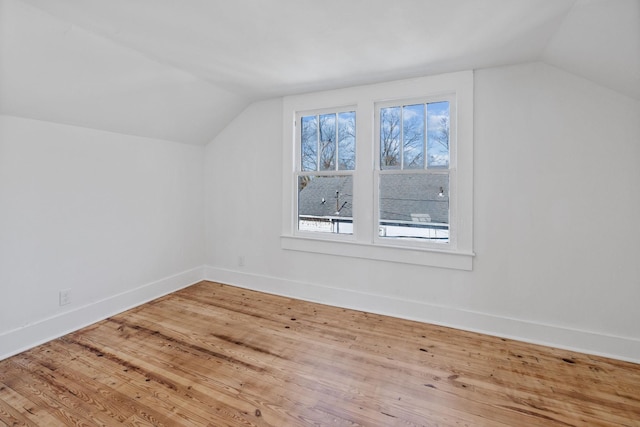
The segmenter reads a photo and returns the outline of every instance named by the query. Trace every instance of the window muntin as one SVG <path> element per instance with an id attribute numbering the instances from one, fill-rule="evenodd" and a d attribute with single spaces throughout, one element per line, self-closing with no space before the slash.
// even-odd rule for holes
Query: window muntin
<path id="1" fill-rule="evenodd" d="M 388 103 L 378 106 L 376 117 L 378 131 L 379 165 L 377 185 L 377 236 L 381 241 L 426 242 L 438 244 L 450 244 L 450 230 L 449 175 L 451 139 L 451 107 L 454 99 L 433 99 L 425 102 L 415 103 Z"/>
<path id="2" fill-rule="evenodd" d="M 299 133 L 296 138 L 300 141 L 299 169 L 296 173 L 298 189 L 297 196 L 297 228 L 298 232 L 345 234 L 353 234 L 353 179 L 352 174 L 355 169 L 356 127 L 355 123 L 356 111 L 337 111 L 320 113 L 298 113 Z"/>

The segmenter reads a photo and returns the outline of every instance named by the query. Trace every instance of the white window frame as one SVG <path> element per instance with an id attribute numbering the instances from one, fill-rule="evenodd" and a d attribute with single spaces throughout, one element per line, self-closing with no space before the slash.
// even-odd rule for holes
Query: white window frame
<path id="1" fill-rule="evenodd" d="M 283 102 L 283 149 L 282 224 L 281 243 L 283 249 L 393 262 L 467 270 L 471 270 L 474 256 L 473 249 L 473 71 L 464 71 L 433 76 L 284 97 Z M 376 106 L 391 102 L 406 103 L 406 100 L 435 98 L 454 93 L 455 99 L 455 127 L 456 141 L 450 146 L 450 232 L 456 235 L 448 244 L 421 242 L 393 241 L 378 238 L 377 168 L 379 170 L 379 141 L 376 137 Z M 301 232 L 297 231 L 297 172 L 300 167 L 300 154 L 295 122 L 300 112 L 347 110 L 356 112 L 356 166 L 353 175 L 353 211 L 354 231 L 352 236 L 326 233 Z M 324 171 L 319 171 L 317 175 L 325 175 Z M 339 174 L 348 171 L 335 171 Z"/>

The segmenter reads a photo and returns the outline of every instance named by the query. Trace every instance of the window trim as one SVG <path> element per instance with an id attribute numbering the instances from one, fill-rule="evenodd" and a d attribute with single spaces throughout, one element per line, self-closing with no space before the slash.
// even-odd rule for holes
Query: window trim
<path id="1" fill-rule="evenodd" d="M 473 71 L 458 72 L 356 87 L 284 97 L 282 102 L 283 114 L 283 146 L 282 215 L 281 244 L 283 249 L 411 264 L 468 270 L 472 270 L 473 256 Z M 401 103 L 413 99 L 426 99 L 455 93 L 457 143 L 451 156 L 455 156 L 457 164 L 450 163 L 450 171 L 455 177 L 450 184 L 451 197 L 450 204 L 455 205 L 456 215 L 449 227 L 456 229 L 456 241 L 445 248 L 426 246 L 423 241 L 417 246 L 375 241 L 378 233 L 374 233 L 374 210 L 378 209 L 377 201 L 374 197 L 375 167 L 379 160 L 376 156 L 375 121 L 376 105 L 396 100 Z M 297 167 L 299 151 L 296 142 L 296 117 L 299 112 L 335 111 L 348 109 L 356 112 L 356 167 L 353 173 L 354 191 L 353 200 L 354 233 L 350 236 L 297 231 Z"/>

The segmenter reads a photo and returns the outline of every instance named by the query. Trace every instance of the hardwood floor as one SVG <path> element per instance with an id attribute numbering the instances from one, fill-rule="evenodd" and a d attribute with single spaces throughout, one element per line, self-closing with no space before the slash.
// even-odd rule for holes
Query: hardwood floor
<path id="1" fill-rule="evenodd" d="M 198 426 L 640 426 L 640 365 L 538 346 L 493 337 L 279 297 L 208 282 L 202 282 L 0 362 L 0 425 L 65 426 L 69 425 Z"/>

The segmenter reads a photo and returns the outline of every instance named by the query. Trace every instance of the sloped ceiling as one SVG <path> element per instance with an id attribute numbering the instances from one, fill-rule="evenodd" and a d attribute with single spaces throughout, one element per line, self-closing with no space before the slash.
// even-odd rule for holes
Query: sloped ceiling
<path id="1" fill-rule="evenodd" d="M 11 0 L 0 0 L 0 113 L 186 143 L 206 144 L 249 103 L 262 98 L 466 69 L 473 69 L 531 61 L 543 60 L 640 100 L 640 0 L 321 0 Z"/>

